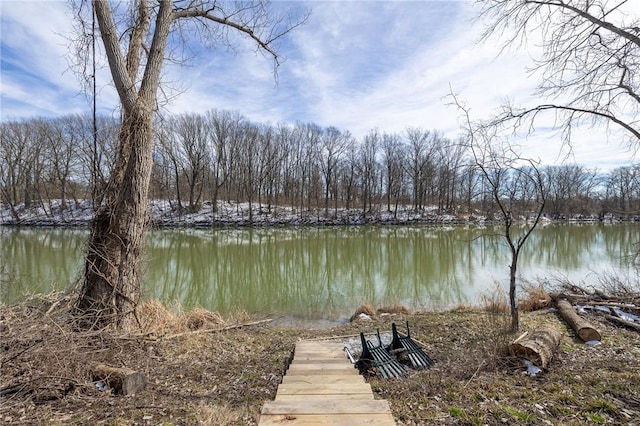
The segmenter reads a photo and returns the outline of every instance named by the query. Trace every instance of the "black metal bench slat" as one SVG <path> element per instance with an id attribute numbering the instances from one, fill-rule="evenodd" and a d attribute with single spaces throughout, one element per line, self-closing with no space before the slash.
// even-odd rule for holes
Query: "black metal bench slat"
<path id="1" fill-rule="evenodd" d="M 361 369 L 367 369 L 373 367 L 378 368 L 384 378 L 399 377 L 407 376 L 407 372 L 404 366 L 397 362 L 395 358 L 383 347 L 378 329 L 377 333 L 378 345 L 376 346 L 365 338 L 364 333 L 360 333 L 361 340 L 363 351 L 355 366 Z"/>
<path id="2" fill-rule="evenodd" d="M 403 349 L 406 353 L 413 367 L 417 369 L 428 368 L 432 366 L 434 362 L 425 351 L 412 340 L 410 335 L 409 325 L 407 321 L 406 325 L 407 329 L 407 335 L 405 336 L 401 335 L 397 330 L 396 324 L 392 322 L 392 329 L 393 339 L 391 345 L 391 349 Z"/>

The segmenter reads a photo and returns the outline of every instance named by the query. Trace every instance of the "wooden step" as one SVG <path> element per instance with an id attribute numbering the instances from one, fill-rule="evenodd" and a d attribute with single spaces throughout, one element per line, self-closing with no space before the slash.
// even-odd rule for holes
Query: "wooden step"
<path id="1" fill-rule="evenodd" d="M 347 369 L 341 368 L 334 368 L 326 367 L 313 369 L 305 368 L 299 368 L 292 366 L 286 371 L 286 375 L 324 375 L 329 376 L 334 375 L 355 376 L 359 376 L 358 371 L 352 368 Z"/>
<path id="2" fill-rule="evenodd" d="M 379 426 L 395 426 L 396 423 L 391 414 L 382 414 L 378 413 L 374 414 L 346 414 L 324 415 L 265 415 L 261 416 L 259 425 L 263 426 L 302 425 L 314 426 L 319 425 L 344 426 L 358 426 L 362 425 Z"/>
<path id="3" fill-rule="evenodd" d="M 356 371 L 353 365 L 345 362 L 340 363 L 332 362 L 328 363 L 326 362 L 317 361 L 315 362 L 309 362 L 291 363 L 288 369 L 309 370 L 337 370 Z"/>
<path id="4" fill-rule="evenodd" d="M 276 394 L 276 401 L 305 401 L 311 399 L 318 401 L 333 399 L 335 399 L 337 394 L 325 394 L 327 395 L 319 394 Z M 339 394 L 340 398 L 344 400 L 361 400 L 359 399 L 373 400 L 374 399 L 373 395 L 370 391 L 369 393 L 363 393 Z"/>
<path id="5" fill-rule="evenodd" d="M 308 357 L 304 358 L 300 357 L 300 358 L 296 357 L 290 364 L 307 364 L 317 362 L 332 364 L 343 364 L 351 366 L 351 368 L 355 368 L 353 364 L 346 358 L 317 357 Z"/>
<path id="6" fill-rule="evenodd" d="M 395 424 L 388 402 L 384 400 L 375 400 L 370 386 L 349 361 L 343 350 L 343 344 L 334 342 L 300 341 L 296 345 L 293 359 L 277 391 L 275 401 L 265 402 L 262 408 L 259 425 L 338 425 L 349 426 L 368 425 L 391 426 Z"/>
<path id="7" fill-rule="evenodd" d="M 324 383 L 320 384 L 316 383 L 294 383 L 284 384 L 284 383 L 278 386 L 277 395 L 286 394 L 307 394 L 311 395 L 326 394 L 342 395 L 343 394 L 360 394 L 367 393 L 372 395 L 372 391 L 370 385 L 365 383 L 350 383 L 328 384 Z"/>
<path id="8" fill-rule="evenodd" d="M 365 383 L 364 378 L 359 375 L 294 375 L 296 374 L 290 375 L 288 374 L 283 377 L 282 384 L 293 383 L 329 384 L 361 383 Z"/>
<path id="9" fill-rule="evenodd" d="M 387 400 L 347 400 L 338 397 L 338 398 L 321 401 L 311 399 L 304 401 L 269 401 L 265 402 L 262 408 L 262 414 L 289 414 L 293 415 L 316 414 L 325 414 L 329 415 L 338 414 L 345 414 L 390 413 L 390 408 Z"/>

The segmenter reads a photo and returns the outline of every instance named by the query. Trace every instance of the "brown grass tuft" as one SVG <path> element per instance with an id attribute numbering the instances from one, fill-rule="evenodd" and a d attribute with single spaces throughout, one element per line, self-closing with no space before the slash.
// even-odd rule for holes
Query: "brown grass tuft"
<path id="1" fill-rule="evenodd" d="M 542 284 L 534 285 L 533 283 L 522 287 L 524 297 L 519 302 L 519 310 L 522 312 L 530 312 L 548 308 L 552 306 L 553 300 Z"/>
<path id="2" fill-rule="evenodd" d="M 226 323 L 219 313 L 217 313 L 208 311 L 202 308 L 197 307 L 184 313 L 180 319 L 188 330 L 197 330 L 212 325 L 221 325 Z"/>
<path id="3" fill-rule="evenodd" d="M 481 297 L 482 301 L 482 310 L 490 314 L 505 314 L 505 315 L 510 313 L 510 307 L 506 300 L 495 295 L 484 295 Z"/>
<path id="4" fill-rule="evenodd" d="M 377 314 L 399 314 L 407 315 L 411 314 L 408 308 L 402 305 L 397 304 L 395 305 L 382 307 L 377 310 Z"/>
<path id="5" fill-rule="evenodd" d="M 232 322 L 241 322 L 249 316 L 241 312 L 226 320 L 218 312 L 211 312 L 199 307 L 183 312 L 177 306 L 173 311 L 178 312 L 177 314 L 157 300 L 150 300 L 140 303 L 137 308 L 136 314 L 140 322 L 140 328 L 143 333 L 150 333 L 158 335 L 163 335 L 198 330 L 203 328 L 227 325 Z"/>
<path id="6" fill-rule="evenodd" d="M 357 320 L 360 314 L 365 314 L 373 318 L 377 316 L 377 315 L 376 311 L 374 307 L 368 304 L 364 304 L 359 307 L 356 310 L 349 320 L 352 322 L 356 320 Z"/>
<path id="7" fill-rule="evenodd" d="M 140 323 L 141 332 L 152 333 L 160 335 L 170 333 L 182 331 L 177 320 L 177 316 L 166 307 L 159 300 L 148 300 L 139 304 L 136 309 L 136 315 Z"/>
<path id="8" fill-rule="evenodd" d="M 468 305 L 463 303 L 459 303 L 459 304 L 452 308 L 452 312 L 453 311 L 461 312 L 470 311 L 474 309 L 472 305 Z"/>
<path id="9" fill-rule="evenodd" d="M 205 404 L 199 404 L 197 411 L 198 423 L 204 426 L 213 426 L 237 424 L 239 419 L 246 418 L 247 414 L 246 410 L 238 409 L 232 409 L 225 405 L 214 405 L 210 406 Z"/>

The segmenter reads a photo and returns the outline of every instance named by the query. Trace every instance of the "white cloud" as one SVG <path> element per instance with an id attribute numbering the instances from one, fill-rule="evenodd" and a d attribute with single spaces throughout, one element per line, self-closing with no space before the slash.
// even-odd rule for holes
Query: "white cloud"
<path id="1" fill-rule="evenodd" d="M 526 51 L 512 51 L 500 57 L 497 43 L 477 43 L 482 30 L 479 24 L 471 21 L 477 12 L 470 1 L 368 1 L 341 1 L 276 2 L 276 7 L 307 6 L 314 9 L 308 24 L 294 31 L 281 48 L 286 60 L 279 69 L 277 85 L 271 61 L 240 42 L 236 53 L 220 48 L 203 48 L 199 42 L 192 44 L 190 66 L 164 65 L 165 92 L 172 101 L 166 107 L 171 112 L 203 112 L 212 108 L 237 110 L 250 119 L 263 122 L 313 122 L 323 126 L 335 126 L 361 137 L 372 128 L 399 133 L 409 126 L 441 130 L 450 138 L 457 137 L 459 112 L 446 104 L 450 87 L 470 106 L 474 118 L 487 118 L 506 98 L 521 106 L 537 103 L 534 92 L 537 81 L 525 72 L 531 61 Z M 68 69 L 69 38 L 73 32 L 67 1 L 0 1 L 0 16 L 2 27 L 2 118 L 19 116 L 48 115 L 76 112 L 88 107 L 87 100 L 80 96 L 77 79 Z M 576 138 L 572 160 L 594 167 L 604 163 L 608 167 L 627 162 L 630 154 L 618 146 L 618 134 L 606 129 L 588 129 Z M 546 134 L 528 137 L 522 144 L 533 154 L 543 156 L 544 161 L 556 162 L 563 158 L 559 136 Z M 103 59 L 98 75 L 99 103 L 106 112 L 118 105 Z M 637 12 L 640 2 L 630 2 Z"/>

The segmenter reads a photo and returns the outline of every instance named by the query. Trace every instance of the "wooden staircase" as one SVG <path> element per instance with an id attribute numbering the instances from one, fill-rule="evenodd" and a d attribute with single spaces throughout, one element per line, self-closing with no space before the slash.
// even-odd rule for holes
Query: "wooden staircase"
<path id="1" fill-rule="evenodd" d="M 322 341 L 301 341 L 296 344 L 294 358 L 277 391 L 275 401 L 265 402 L 262 408 L 259 425 L 346 425 L 350 426 L 367 425 L 395 425 L 388 402 L 384 400 L 375 400 L 370 386 L 347 359 L 341 343 Z"/>

